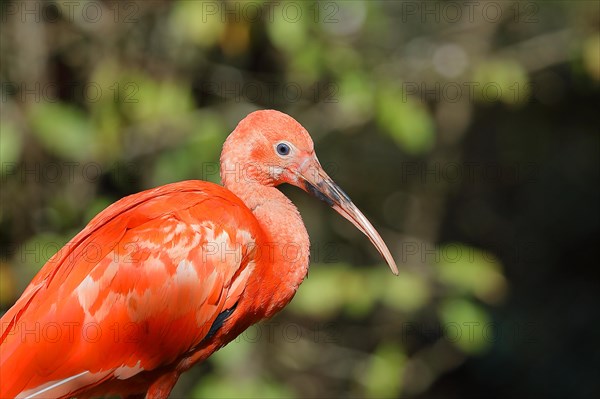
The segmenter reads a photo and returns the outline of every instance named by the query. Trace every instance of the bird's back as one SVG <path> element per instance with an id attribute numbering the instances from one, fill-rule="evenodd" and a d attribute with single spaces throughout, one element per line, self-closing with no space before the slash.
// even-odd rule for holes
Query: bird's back
<path id="1" fill-rule="evenodd" d="M 253 249 L 264 239 L 256 218 L 240 199 L 223 187 L 202 181 L 185 181 L 142 192 L 122 199 L 101 212 L 76 236 L 47 262 L 16 303 L 1 319 L 0 352 L 0 397 L 62 397 L 84 392 L 93 387 L 106 386 L 109 391 L 112 382 L 118 383 L 167 365 L 194 351 L 202 341 L 214 333 L 215 321 L 235 306 L 255 265 Z"/>

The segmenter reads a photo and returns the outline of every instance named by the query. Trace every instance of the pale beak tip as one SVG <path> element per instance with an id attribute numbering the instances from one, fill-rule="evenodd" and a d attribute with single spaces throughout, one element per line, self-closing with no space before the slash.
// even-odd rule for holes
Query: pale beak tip
<path id="1" fill-rule="evenodd" d="M 399 275 L 399 271 L 397 266 L 393 258 L 387 260 L 388 265 L 392 273 L 397 276 Z"/>

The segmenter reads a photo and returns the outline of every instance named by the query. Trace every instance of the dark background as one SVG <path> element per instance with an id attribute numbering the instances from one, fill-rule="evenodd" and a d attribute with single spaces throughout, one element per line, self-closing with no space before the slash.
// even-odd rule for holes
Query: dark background
<path id="1" fill-rule="evenodd" d="M 218 181 L 217 162 L 222 142 L 239 120 L 254 109 L 275 108 L 292 115 L 312 133 L 321 163 L 381 231 L 401 267 L 400 277 L 391 276 L 368 241 L 333 211 L 296 189 L 282 188 L 299 207 L 313 242 L 311 272 L 291 304 L 279 316 L 252 328 L 205 363 L 184 374 L 172 397 L 216 397 L 591 398 L 600 394 L 598 299 L 599 157 L 600 5 L 595 1 L 497 1 L 459 2 L 416 1 L 272 2 L 160 1 L 138 2 L 23 2 L 1 2 L 0 235 L 0 302 L 3 309 L 10 307 L 42 264 L 104 207 L 127 194 L 185 178 Z"/>

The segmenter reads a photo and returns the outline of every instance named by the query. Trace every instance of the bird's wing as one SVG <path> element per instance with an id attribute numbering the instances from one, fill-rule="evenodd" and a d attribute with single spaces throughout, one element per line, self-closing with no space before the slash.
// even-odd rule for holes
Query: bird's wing
<path id="1" fill-rule="evenodd" d="M 205 182 L 189 181 L 172 184 L 124 198 L 100 213 L 41 269 L 18 301 L 1 319 L 0 354 L 0 397 L 59 397 L 111 379 L 126 379 L 142 371 L 169 364 L 201 342 L 220 313 L 234 307 L 254 266 L 256 243 L 263 233 L 251 212 L 237 197 L 220 186 Z"/>

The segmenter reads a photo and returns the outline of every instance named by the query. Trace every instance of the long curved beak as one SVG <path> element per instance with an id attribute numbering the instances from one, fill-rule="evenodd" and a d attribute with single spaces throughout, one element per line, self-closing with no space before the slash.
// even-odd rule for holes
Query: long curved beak
<path id="1" fill-rule="evenodd" d="M 387 246 L 377 231 L 368 220 L 338 185 L 325 173 L 317 159 L 314 157 L 307 161 L 305 167 L 301 167 L 297 174 L 299 181 L 299 186 L 317 198 L 327 203 L 341 215 L 352 223 L 367 236 L 385 260 L 393 273 L 398 276 L 398 269 L 394 260 Z"/>

